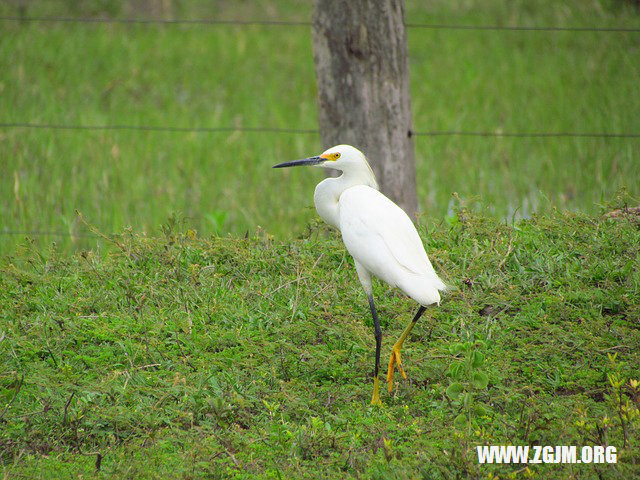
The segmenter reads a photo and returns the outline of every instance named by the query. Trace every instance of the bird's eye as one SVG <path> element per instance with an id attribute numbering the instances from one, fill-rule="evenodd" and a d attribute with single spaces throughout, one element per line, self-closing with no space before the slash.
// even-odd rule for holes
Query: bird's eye
<path id="1" fill-rule="evenodd" d="M 341 156 L 339 152 L 338 154 L 337 151 L 334 155 L 334 159 L 337 160 Z"/>

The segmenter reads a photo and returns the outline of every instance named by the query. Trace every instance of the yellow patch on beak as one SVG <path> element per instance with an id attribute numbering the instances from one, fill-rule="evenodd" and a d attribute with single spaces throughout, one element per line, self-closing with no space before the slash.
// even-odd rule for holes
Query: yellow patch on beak
<path id="1" fill-rule="evenodd" d="M 336 152 L 332 153 L 328 153 L 320 155 L 320 157 L 329 161 L 335 161 L 339 159 L 340 157 L 340 153 Z"/>

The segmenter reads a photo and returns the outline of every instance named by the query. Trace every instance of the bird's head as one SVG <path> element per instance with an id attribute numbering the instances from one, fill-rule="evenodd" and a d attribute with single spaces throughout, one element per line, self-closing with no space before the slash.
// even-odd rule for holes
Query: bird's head
<path id="1" fill-rule="evenodd" d="M 375 177 L 371 168 L 364 154 L 359 150 L 349 145 L 338 145 L 328 149 L 320 155 L 299 160 L 284 162 L 273 166 L 273 168 L 280 168 L 298 166 L 314 166 L 342 171 L 346 173 L 357 172 L 361 172 L 369 174 L 375 181 Z"/>

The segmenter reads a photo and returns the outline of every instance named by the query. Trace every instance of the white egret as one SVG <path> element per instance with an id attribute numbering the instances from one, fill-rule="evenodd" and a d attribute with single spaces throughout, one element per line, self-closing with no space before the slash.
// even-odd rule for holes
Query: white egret
<path id="1" fill-rule="evenodd" d="M 350 145 L 338 145 L 327 150 L 319 156 L 276 164 L 273 168 L 309 165 L 338 170 L 343 173 L 338 177 L 325 179 L 316 186 L 314 197 L 315 208 L 326 223 L 340 230 L 345 246 L 354 259 L 356 270 L 360 281 L 367 295 L 375 329 L 376 350 L 372 404 L 380 405 L 379 386 L 379 370 L 382 333 L 372 294 L 372 275 L 399 289 L 420 304 L 418 311 L 393 346 L 388 365 L 387 380 L 389 392 L 392 391 L 394 374 L 396 365 L 403 378 L 407 378 L 401 362 L 401 348 L 406 338 L 427 307 L 440 302 L 440 291 L 445 290 L 446 286 L 433 269 L 414 224 L 403 210 L 380 192 L 374 174 L 363 153 Z"/>

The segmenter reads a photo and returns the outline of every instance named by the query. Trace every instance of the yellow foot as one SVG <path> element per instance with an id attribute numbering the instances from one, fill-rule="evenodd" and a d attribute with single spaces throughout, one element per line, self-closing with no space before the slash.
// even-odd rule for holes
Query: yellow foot
<path id="1" fill-rule="evenodd" d="M 389 393 L 391 393 L 393 389 L 393 381 L 395 369 L 396 365 L 403 378 L 407 380 L 407 376 L 402 366 L 401 357 L 401 351 L 400 353 L 401 346 L 396 345 L 392 346 L 392 351 L 390 357 L 388 368 L 388 373 L 387 377 L 388 389 Z"/>
<path id="2" fill-rule="evenodd" d="M 379 380 L 377 376 L 375 379 L 374 377 L 374 389 L 371 404 L 372 405 L 382 406 L 382 403 L 380 399 L 379 390 Z"/>

